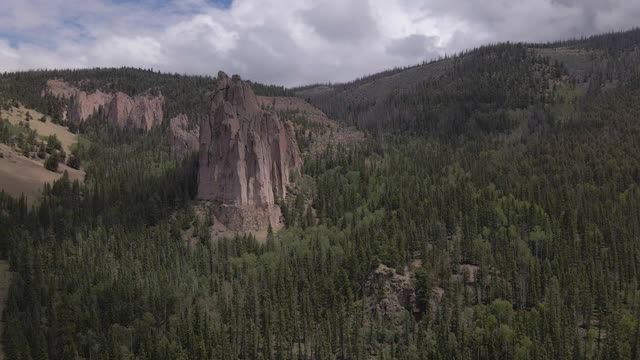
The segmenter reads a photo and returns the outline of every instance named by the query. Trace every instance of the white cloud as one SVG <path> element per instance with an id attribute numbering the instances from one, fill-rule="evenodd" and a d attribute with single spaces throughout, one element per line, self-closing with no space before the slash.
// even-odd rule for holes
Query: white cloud
<path id="1" fill-rule="evenodd" d="M 166 63 L 168 59 L 166 59 L 163 53 L 163 48 L 159 40 L 150 36 L 121 36 L 116 35 L 103 39 L 97 40 L 88 52 L 89 58 L 96 62 L 95 66 L 108 66 L 112 64 L 124 64 L 128 63 L 139 64 L 160 65 Z"/>
<path id="2" fill-rule="evenodd" d="M 167 71 L 214 75 L 219 68 L 258 81 L 291 85 L 314 82 L 343 81 L 392 67 L 411 64 L 447 53 L 452 53 L 489 42 L 509 40 L 540 41 L 584 35 L 634 26 L 640 15 L 640 3 L 635 0 L 489 0 L 481 2 L 474 0 L 296 0 L 235 0 L 228 9 L 213 4 L 210 0 L 118 2 L 113 4 L 105 0 L 4 0 L 0 20 L 0 71 L 40 68 L 57 68 L 128 65 Z"/>
<path id="3" fill-rule="evenodd" d="M 409 59 L 418 62 L 422 59 L 429 58 L 433 58 L 438 56 L 438 50 L 437 45 L 440 39 L 436 36 L 427 36 L 420 34 L 412 34 L 402 38 L 392 40 L 388 46 L 387 51 L 389 54 L 397 56 L 403 59 Z"/>
<path id="4" fill-rule="evenodd" d="M 376 20 L 373 18 L 369 0 L 353 0 L 349 1 L 337 0 L 331 0 L 329 1 L 318 1 L 310 8 L 301 13 L 303 21 L 307 24 L 320 36 L 333 43 L 347 43 L 353 45 L 369 40 L 375 40 L 378 36 L 378 29 Z"/>

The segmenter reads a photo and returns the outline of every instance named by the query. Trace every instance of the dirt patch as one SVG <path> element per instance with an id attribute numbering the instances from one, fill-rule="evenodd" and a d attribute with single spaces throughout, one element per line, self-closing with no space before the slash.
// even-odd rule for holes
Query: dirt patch
<path id="1" fill-rule="evenodd" d="M 82 181 L 84 178 L 84 171 L 74 169 L 62 164 L 59 165 L 58 172 L 53 172 L 44 168 L 42 161 L 28 158 L 18 153 L 10 147 L 4 144 L 0 144 L 0 153 L 2 153 L 2 157 L 0 157 L 0 189 L 12 196 L 18 197 L 23 193 L 27 199 L 28 204 L 33 204 L 42 194 L 42 188 L 45 183 L 50 183 L 62 177 L 64 171 L 67 171 L 71 180 L 78 180 Z"/>

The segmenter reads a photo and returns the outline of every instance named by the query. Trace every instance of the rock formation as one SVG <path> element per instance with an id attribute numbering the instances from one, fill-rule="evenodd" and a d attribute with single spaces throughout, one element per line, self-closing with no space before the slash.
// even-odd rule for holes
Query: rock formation
<path id="1" fill-rule="evenodd" d="M 296 142 L 292 125 L 279 119 L 275 113 L 262 109 L 250 85 L 244 82 L 236 74 L 230 79 L 225 73 L 219 72 L 213 96 L 212 110 L 210 116 L 202 120 L 200 126 L 199 173 L 198 198 L 222 204 L 215 216 L 231 229 L 241 231 L 265 229 L 270 222 L 273 227 L 279 222 L 280 213 L 276 201 L 285 197 L 290 173 L 299 171 L 302 163 L 300 151 Z"/>
<path id="2" fill-rule="evenodd" d="M 406 312 L 413 313 L 417 312 L 415 297 L 414 283 L 410 274 L 398 274 L 395 269 L 390 268 L 381 263 L 369 276 L 364 286 L 364 293 L 369 299 L 368 304 L 369 310 L 376 316 L 380 316 L 387 320 L 395 323 L 401 321 Z"/>
<path id="3" fill-rule="evenodd" d="M 168 134 L 169 138 L 169 143 L 171 147 L 173 154 L 180 158 L 181 158 L 193 152 L 198 151 L 199 147 L 199 125 L 189 129 L 188 116 L 181 114 L 169 120 L 169 130 Z"/>
<path id="4" fill-rule="evenodd" d="M 138 95 L 132 98 L 122 92 L 117 92 L 112 98 L 106 113 L 108 118 L 114 123 L 120 126 L 137 128 L 150 129 L 153 125 L 158 124 L 162 121 L 163 115 L 163 111 L 162 107 L 163 99 L 161 96 L 153 96 L 148 94 Z"/>
<path id="5" fill-rule="evenodd" d="M 301 119 L 306 122 L 314 125 L 305 130 L 304 126 L 297 130 L 304 130 L 304 135 L 307 140 L 307 144 L 299 144 L 301 148 L 305 150 L 306 155 L 322 154 L 330 146 L 334 148 L 341 147 L 347 147 L 364 141 L 365 137 L 364 133 L 352 127 L 347 127 L 335 120 L 331 119 L 322 111 L 303 99 L 295 97 L 280 97 L 258 96 L 258 101 L 262 107 L 279 112 L 286 112 L 291 117 Z"/>
<path id="6" fill-rule="evenodd" d="M 121 92 L 110 94 L 98 90 L 92 93 L 81 90 L 61 80 L 49 80 L 47 83 L 48 91 L 55 96 L 72 100 L 66 111 L 67 119 L 72 122 L 79 123 L 85 121 L 88 117 L 97 112 L 102 108 L 107 118 L 113 123 L 123 127 L 139 128 L 148 130 L 155 125 L 161 123 L 163 118 L 163 106 L 164 98 L 160 95 L 142 94 L 131 97 Z"/>

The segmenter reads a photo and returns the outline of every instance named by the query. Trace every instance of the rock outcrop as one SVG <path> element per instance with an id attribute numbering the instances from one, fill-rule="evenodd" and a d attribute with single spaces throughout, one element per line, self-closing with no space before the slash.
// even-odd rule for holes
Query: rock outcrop
<path id="1" fill-rule="evenodd" d="M 81 90 L 61 80 L 48 80 L 47 85 L 48 91 L 55 96 L 72 100 L 66 111 L 67 120 L 77 123 L 82 122 L 101 108 L 107 118 L 113 123 L 123 127 L 129 127 L 149 130 L 153 126 L 162 122 L 163 116 L 163 106 L 164 99 L 162 95 L 142 94 L 131 97 L 125 93 L 119 92 L 112 94 L 105 93 L 99 90 L 91 93 Z"/>
<path id="2" fill-rule="evenodd" d="M 279 223 L 279 211 L 276 200 L 285 198 L 291 172 L 299 172 L 302 162 L 300 151 L 296 142 L 292 125 L 279 119 L 276 113 L 262 109 L 255 94 L 248 83 L 243 82 L 237 74 L 230 78 L 221 71 L 217 78 L 210 117 L 202 119 L 200 126 L 199 175 L 198 198 L 221 204 L 216 217 L 223 220 L 230 229 L 241 231 L 265 229 L 270 223 L 273 227 Z"/>
<path id="3" fill-rule="evenodd" d="M 100 107 L 105 108 L 110 103 L 112 96 L 109 95 L 98 90 L 94 93 L 88 94 L 81 90 L 76 96 L 72 98 L 72 102 L 67 109 L 67 116 L 69 120 L 76 123 L 80 123 L 99 110 Z"/>
<path id="4" fill-rule="evenodd" d="M 364 286 L 364 293 L 369 300 L 369 310 L 374 316 L 383 318 L 394 323 L 401 321 L 405 313 L 414 313 L 418 312 L 416 305 L 414 283 L 410 274 L 399 274 L 395 269 L 390 268 L 381 263 L 369 276 Z"/>
<path id="5" fill-rule="evenodd" d="M 120 126 L 125 127 L 148 129 L 161 122 L 163 117 L 163 108 L 162 110 L 163 98 L 160 96 L 153 96 L 149 94 L 138 95 L 132 98 L 122 92 L 117 92 L 112 98 L 106 113 L 108 118 L 114 123 Z"/>
<path id="6" fill-rule="evenodd" d="M 169 120 L 169 130 L 168 134 L 169 138 L 169 143 L 173 153 L 177 158 L 182 158 L 191 153 L 199 150 L 199 126 L 196 126 L 190 129 L 189 127 L 188 116 L 181 114 Z"/>
<path id="7" fill-rule="evenodd" d="M 285 112 L 295 123 L 297 118 L 299 124 L 302 122 L 311 126 L 300 126 L 296 130 L 303 130 L 305 137 L 305 143 L 299 144 L 305 156 L 311 155 L 322 154 L 330 146 L 334 148 L 339 147 L 348 147 L 363 142 L 365 138 L 365 134 L 352 127 L 347 127 L 335 120 L 330 119 L 325 113 L 303 99 L 295 97 L 278 97 L 258 96 L 258 101 L 262 107 L 280 113 Z"/>

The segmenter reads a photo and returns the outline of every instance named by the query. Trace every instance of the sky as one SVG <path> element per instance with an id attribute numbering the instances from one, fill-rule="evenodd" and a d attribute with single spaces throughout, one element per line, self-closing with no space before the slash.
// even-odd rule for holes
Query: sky
<path id="1" fill-rule="evenodd" d="M 0 71 L 36 69 L 130 66 L 180 73 L 214 75 L 220 70 L 259 82 L 291 86 L 322 82 L 342 82 L 398 66 L 411 65 L 486 44 L 504 41 L 552 41 L 632 28 L 640 25 L 640 1 L 634 0 L 111 0 L 1 0 L 0 5 Z"/>

